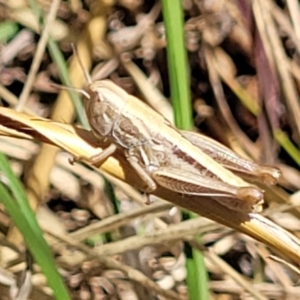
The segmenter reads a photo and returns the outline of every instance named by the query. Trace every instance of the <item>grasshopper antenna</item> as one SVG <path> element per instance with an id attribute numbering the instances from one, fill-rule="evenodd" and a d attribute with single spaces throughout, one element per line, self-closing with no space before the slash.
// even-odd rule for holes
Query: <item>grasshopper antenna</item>
<path id="1" fill-rule="evenodd" d="M 73 91 L 77 92 L 81 94 L 88 99 L 90 99 L 90 95 L 83 89 L 71 87 L 61 85 L 53 83 L 50 83 L 50 85 L 59 89 L 60 90 L 64 90 Z"/>
<path id="2" fill-rule="evenodd" d="M 84 66 L 82 61 L 74 44 L 72 42 L 71 44 L 72 50 L 74 55 L 77 59 L 81 69 L 88 84 L 91 84 L 92 82 L 91 76 L 89 74 Z"/>
<path id="3" fill-rule="evenodd" d="M 86 69 L 83 65 L 82 61 L 74 44 L 72 42 L 71 44 L 72 50 L 74 55 L 77 59 L 81 69 L 88 84 L 92 84 L 92 80 L 89 74 Z M 69 87 L 53 83 L 51 83 L 51 86 L 55 87 L 61 90 L 75 91 L 81 94 L 88 99 L 90 99 L 90 95 L 83 89 L 76 88 L 72 87 Z"/>

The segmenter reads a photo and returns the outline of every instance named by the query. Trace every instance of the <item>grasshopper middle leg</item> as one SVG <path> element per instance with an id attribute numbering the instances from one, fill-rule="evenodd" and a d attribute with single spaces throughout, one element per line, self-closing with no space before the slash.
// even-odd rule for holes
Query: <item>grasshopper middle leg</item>
<path id="1" fill-rule="evenodd" d="M 146 186 L 145 193 L 146 191 L 146 198 L 147 196 L 146 204 L 150 204 L 151 203 L 150 196 L 151 193 L 156 190 L 157 186 L 156 184 L 149 173 L 141 166 L 138 159 L 134 153 L 134 148 L 132 148 L 126 153 L 126 157 L 131 166 L 137 173 Z"/>

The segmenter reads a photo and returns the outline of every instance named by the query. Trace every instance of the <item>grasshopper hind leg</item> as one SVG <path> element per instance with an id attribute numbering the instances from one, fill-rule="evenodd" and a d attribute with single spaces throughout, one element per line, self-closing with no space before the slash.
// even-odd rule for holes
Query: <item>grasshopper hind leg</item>
<path id="1" fill-rule="evenodd" d="M 261 211 L 263 202 L 263 192 L 258 187 L 250 185 L 248 186 L 242 186 L 236 187 L 214 178 L 208 178 L 201 174 L 192 173 L 181 169 L 166 167 L 162 167 L 152 172 L 152 176 L 159 185 L 175 192 L 176 192 L 188 195 L 194 195 L 211 197 L 230 209 L 245 212 L 245 211 L 249 212 L 254 211 L 258 212 Z"/>

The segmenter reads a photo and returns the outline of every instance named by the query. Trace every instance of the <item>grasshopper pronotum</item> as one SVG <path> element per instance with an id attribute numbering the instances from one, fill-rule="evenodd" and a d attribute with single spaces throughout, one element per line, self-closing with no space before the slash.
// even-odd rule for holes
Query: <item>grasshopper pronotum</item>
<path id="1" fill-rule="evenodd" d="M 111 144 L 99 154 L 89 158 L 83 157 L 75 158 L 76 161 L 83 159 L 93 164 L 99 164 L 108 158 L 117 148 L 121 149 L 133 169 L 138 174 L 145 184 L 144 192 L 151 194 L 159 185 L 176 192 L 188 195 L 208 196 L 234 210 L 245 211 L 261 211 L 263 200 L 263 191 L 257 187 L 246 182 L 231 171 L 256 177 L 270 184 L 275 184 L 280 176 L 280 172 L 277 168 L 259 165 L 251 161 L 242 158 L 226 147 L 202 135 L 189 132 L 181 132 L 162 116 L 137 98 L 128 94 L 122 89 L 109 80 L 104 80 L 92 82 L 78 58 L 88 83 L 88 87 L 80 92 L 85 96 L 85 109 L 92 131 L 96 138 L 107 141 Z"/>

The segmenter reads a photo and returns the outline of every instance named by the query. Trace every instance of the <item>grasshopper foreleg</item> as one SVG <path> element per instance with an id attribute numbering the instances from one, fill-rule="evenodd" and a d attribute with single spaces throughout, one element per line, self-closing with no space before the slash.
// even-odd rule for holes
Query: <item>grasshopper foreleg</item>
<path id="1" fill-rule="evenodd" d="M 115 144 L 110 144 L 107 148 L 103 149 L 100 153 L 98 153 L 90 157 L 80 156 L 74 157 L 71 159 L 69 159 L 69 161 L 72 165 L 73 164 L 76 162 L 85 161 L 93 165 L 99 165 L 99 166 L 110 156 L 116 151 L 117 147 Z"/>

